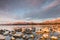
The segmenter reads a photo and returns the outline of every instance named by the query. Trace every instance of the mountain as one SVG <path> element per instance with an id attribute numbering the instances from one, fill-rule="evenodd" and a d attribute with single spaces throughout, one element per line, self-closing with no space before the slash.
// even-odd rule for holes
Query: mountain
<path id="1" fill-rule="evenodd" d="M 60 18 L 55 18 L 57 19 L 47 20 L 41 23 L 60 23 Z"/>
<path id="2" fill-rule="evenodd" d="M 24 20 L 12 21 L 0 22 L 0 24 L 7 24 L 11 25 L 9 24 L 20 25 L 26 25 L 31 24 L 29 25 L 35 24 L 33 25 L 38 24 L 47 24 L 52 23 L 52 24 L 56 23 L 60 23 L 60 18 L 56 18 L 56 19 L 47 20 L 43 21 L 28 21 Z"/>

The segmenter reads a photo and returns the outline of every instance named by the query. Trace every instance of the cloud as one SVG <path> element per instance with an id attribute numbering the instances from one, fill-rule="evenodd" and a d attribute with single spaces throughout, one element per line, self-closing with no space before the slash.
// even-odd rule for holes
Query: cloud
<path id="1" fill-rule="evenodd" d="M 0 10 L 0 23 L 3 22 L 14 21 L 17 19 L 14 19 L 16 16 L 12 14 L 9 14 L 11 13 L 6 11 Z"/>
<path id="2" fill-rule="evenodd" d="M 60 9 L 59 4 L 60 6 L 60 0 L 0 0 L 0 17 L 5 18 L 5 17 L 8 18 L 19 20 L 22 19 L 30 18 L 31 19 L 36 19 L 34 20 L 39 19 L 52 18 L 56 17 L 60 17 Z"/>
<path id="3" fill-rule="evenodd" d="M 36 19 L 36 18 L 40 19 L 41 18 L 42 19 L 47 18 L 51 18 L 60 17 L 60 16 L 57 15 L 60 15 L 60 10 L 59 12 L 60 8 L 59 6 L 60 4 L 60 0 L 56 0 L 52 2 L 47 5 L 45 4 L 38 9 L 36 9 L 30 12 L 31 13 L 26 13 L 26 15 L 24 14 L 25 19 L 27 17 L 31 17 L 32 19 Z"/>
<path id="4" fill-rule="evenodd" d="M 55 1 L 46 6 L 43 6 L 42 8 L 44 11 L 44 8 L 46 12 L 48 10 L 55 7 L 56 6 L 60 5 L 60 0 L 55 0 Z"/>

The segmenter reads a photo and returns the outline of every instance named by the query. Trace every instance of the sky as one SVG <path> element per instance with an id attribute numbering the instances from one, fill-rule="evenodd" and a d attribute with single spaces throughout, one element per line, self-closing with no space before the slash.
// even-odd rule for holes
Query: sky
<path id="1" fill-rule="evenodd" d="M 60 17 L 60 0 L 0 0 L 0 21 L 8 21 L 21 20 L 36 20 L 49 19 Z"/>

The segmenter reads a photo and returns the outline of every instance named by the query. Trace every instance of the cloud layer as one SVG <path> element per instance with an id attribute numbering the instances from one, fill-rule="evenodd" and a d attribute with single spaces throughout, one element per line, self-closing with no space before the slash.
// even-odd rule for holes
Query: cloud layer
<path id="1" fill-rule="evenodd" d="M 17 20 L 25 19 L 29 18 L 29 20 L 34 20 L 38 19 L 36 20 L 41 19 L 53 18 L 60 17 L 60 0 L 0 0 L 0 16 L 1 18 L 5 18 L 9 19 L 7 18 Z"/>

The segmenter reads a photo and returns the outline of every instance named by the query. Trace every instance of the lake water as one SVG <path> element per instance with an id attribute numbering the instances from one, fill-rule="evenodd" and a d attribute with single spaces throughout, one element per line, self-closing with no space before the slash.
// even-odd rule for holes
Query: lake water
<path id="1" fill-rule="evenodd" d="M 0 25 L 0 29 L 2 29 L 13 30 L 13 28 L 18 27 L 28 27 L 26 28 L 31 27 L 37 27 L 35 28 L 40 27 L 42 26 L 34 25 Z"/>

